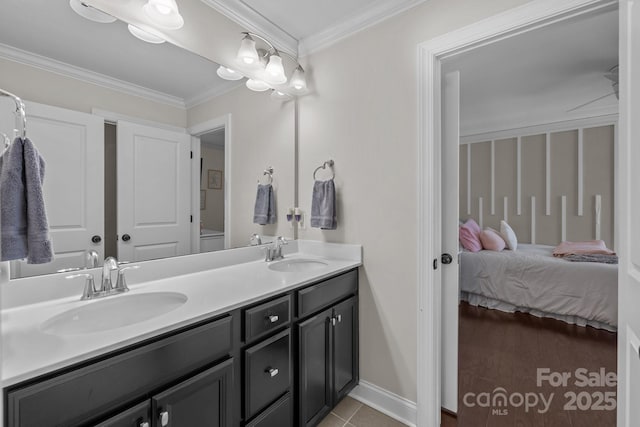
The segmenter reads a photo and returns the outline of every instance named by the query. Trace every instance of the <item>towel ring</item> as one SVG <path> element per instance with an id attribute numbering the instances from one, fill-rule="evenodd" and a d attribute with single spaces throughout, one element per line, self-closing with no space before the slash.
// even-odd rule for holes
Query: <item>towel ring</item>
<path id="1" fill-rule="evenodd" d="M 16 106 L 16 110 L 15 112 L 18 117 L 16 117 L 16 125 L 19 122 L 22 128 L 20 133 L 22 138 L 26 138 L 27 124 L 26 114 L 24 102 L 19 97 L 15 95 L 10 92 L 0 89 L 0 96 L 6 96 L 12 98 L 14 101 Z"/>
<path id="2" fill-rule="evenodd" d="M 258 180 L 258 183 L 264 185 L 269 185 L 273 183 L 273 176 L 272 176 L 274 171 L 273 167 L 269 166 L 268 168 L 263 171 L 263 174 L 261 178 L 265 178 L 263 177 L 266 176 L 268 177 L 268 181 L 266 184 L 262 184 L 260 177 Z"/>
<path id="3" fill-rule="evenodd" d="M 335 171 L 333 170 L 334 162 L 333 160 L 329 160 L 322 163 L 324 164 L 320 166 L 315 169 L 313 173 L 313 179 L 316 180 L 316 173 L 321 169 L 326 169 L 328 165 L 331 169 L 332 175 L 330 179 L 336 178 L 335 177 Z"/>
<path id="4" fill-rule="evenodd" d="M 11 141 L 7 134 L 0 132 L 0 136 L 3 138 L 4 142 L 4 147 L 5 149 L 9 147 L 11 145 Z"/>

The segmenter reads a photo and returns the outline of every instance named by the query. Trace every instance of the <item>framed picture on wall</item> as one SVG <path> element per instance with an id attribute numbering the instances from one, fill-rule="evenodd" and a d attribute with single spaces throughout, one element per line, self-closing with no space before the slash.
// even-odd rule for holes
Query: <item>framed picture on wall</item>
<path id="1" fill-rule="evenodd" d="M 206 208 L 206 190 L 200 190 L 200 208 L 201 210 L 205 210 Z"/>
<path id="2" fill-rule="evenodd" d="M 223 175 L 221 170 L 208 170 L 208 188 L 211 189 L 222 189 L 222 187 Z"/>

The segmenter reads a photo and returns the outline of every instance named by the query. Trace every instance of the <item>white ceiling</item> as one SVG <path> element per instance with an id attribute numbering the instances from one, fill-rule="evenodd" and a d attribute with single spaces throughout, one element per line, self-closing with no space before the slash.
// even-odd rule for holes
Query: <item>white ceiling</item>
<path id="1" fill-rule="evenodd" d="M 610 82 L 603 77 L 607 70 L 617 63 L 617 11 L 611 11 L 530 32 L 463 54 L 445 61 L 444 70 L 460 69 L 462 93 L 461 114 L 463 134 L 494 127 L 497 120 L 515 123 L 535 116 L 558 117 L 571 108 L 612 91 Z M 0 16 L 0 43 L 40 55 L 169 95 L 182 102 L 192 100 L 205 93 L 219 93 L 238 83 L 220 80 L 215 73 L 217 64 L 169 44 L 151 45 L 133 38 L 126 29 L 125 23 L 99 24 L 83 19 L 71 10 L 67 0 L 2 0 L 3 4 Z M 304 41 L 334 31 L 333 36 L 340 37 L 357 30 L 384 11 L 389 15 L 425 0 L 215 0 L 219 3 L 240 4 L 251 9 L 253 20 L 257 14 L 297 40 Z M 617 104 L 614 95 L 579 110 L 575 114 Z M 203 0 L 210 5 L 214 0 Z M 331 41 L 324 37 L 324 44 Z"/>
<path id="2" fill-rule="evenodd" d="M 281 28 L 296 39 L 300 40 L 321 32 L 339 23 L 355 16 L 361 15 L 371 8 L 372 0 L 284 0 L 240 0 Z M 395 0 L 382 0 L 386 3 L 399 3 Z"/>
<path id="3" fill-rule="evenodd" d="M 455 70 L 460 70 L 461 92 L 461 135 L 467 135 L 507 127 L 519 127 L 519 123 L 546 122 L 615 111 L 617 104 L 610 81 L 604 77 L 608 70 L 618 64 L 618 16 L 617 9 L 542 28 L 471 51 L 444 61 L 443 73 Z M 606 94 L 612 94 L 573 112 L 567 111 Z"/>

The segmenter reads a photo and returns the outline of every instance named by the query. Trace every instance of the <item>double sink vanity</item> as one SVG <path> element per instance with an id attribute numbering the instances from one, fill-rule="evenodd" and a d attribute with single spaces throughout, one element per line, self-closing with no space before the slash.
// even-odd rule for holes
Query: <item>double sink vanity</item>
<path id="1" fill-rule="evenodd" d="M 4 424 L 8 427 L 84 426 L 119 427 L 192 426 L 259 427 L 316 426 L 358 382 L 358 267 L 361 263 L 361 246 L 297 240 L 282 248 L 283 259 L 265 262 L 264 247 L 252 247 L 146 262 L 127 272 L 129 292 L 81 301 L 82 280 L 66 280 L 64 274 L 8 282 L 2 292 L 2 382 L 5 413 Z M 87 270 L 98 278 L 100 270 Z"/>

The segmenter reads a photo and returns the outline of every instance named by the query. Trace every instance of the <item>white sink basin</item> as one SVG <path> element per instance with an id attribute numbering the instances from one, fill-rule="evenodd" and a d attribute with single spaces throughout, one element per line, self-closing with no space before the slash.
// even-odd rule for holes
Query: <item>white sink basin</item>
<path id="1" fill-rule="evenodd" d="M 41 330 L 46 333 L 56 335 L 72 335 L 99 332 L 123 327 L 147 320 L 164 314 L 176 309 L 184 304 L 188 299 L 185 294 L 174 292 L 154 292 L 152 293 L 128 294 L 120 296 L 113 296 L 98 300 L 89 302 L 81 307 L 74 308 L 52 317 L 41 325 Z"/>
<path id="2" fill-rule="evenodd" d="M 306 272 L 319 270 L 324 268 L 328 266 L 328 264 L 322 261 L 309 259 L 292 259 L 290 260 L 286 259 L 284 260 L 272 263 L 268 267 L 269 269 L 280 272 Z"/>

